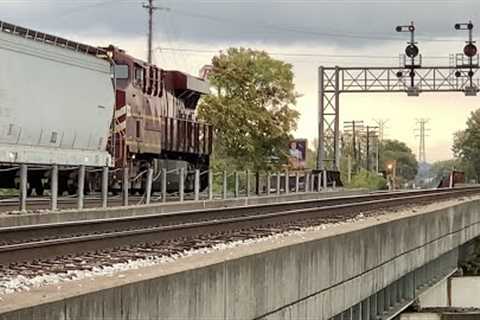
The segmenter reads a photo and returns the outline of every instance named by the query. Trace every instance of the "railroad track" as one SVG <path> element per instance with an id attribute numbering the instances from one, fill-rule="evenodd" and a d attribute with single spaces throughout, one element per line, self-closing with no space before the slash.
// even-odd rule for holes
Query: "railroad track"
<path id="1" fill-rule="evenodd" d="M 171 242 L 182 242 L 181 248 L 195 247 L 198 239 L 203 243 L 210 241 L 226 241 L 238 238 L 256 237 L 312 225 L 344 220 L 365 212 L 429 203 L 441 200 L 466 196 L 480 193 L 480 187 L 470 187 L 466 188 L 430 190 L 389 193 L 385 193 L 280 203 L 253 206 L 200 210 L 168 214 L 158 214 L 123 218 L 105 219 L 14 227 L 0 228 L 0 268 L 30 261 L 46 261 L 60 257 L 65 257 L 97 255 L 103 252 L 116 252 L 135 247 L 141 252 L 154 250 L 155 244 L 170 243 L 167 247 L 172 248 Z M 145 250 L 145 244 L 149 249 Z"/>

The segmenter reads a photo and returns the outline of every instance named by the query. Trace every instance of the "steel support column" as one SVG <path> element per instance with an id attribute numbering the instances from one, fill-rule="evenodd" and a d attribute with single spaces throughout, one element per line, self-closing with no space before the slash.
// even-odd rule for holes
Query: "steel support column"
<path id="1" fill-rule="evenodd" d="M 107 166 L 102 168 L 102 173 L 101 190 L 101 194 L 102 208 L 107 208 L 108 204 L 108 190 L 109 184 L 108 186 L 109 174 L 109 166 L 108 168 Z"/>
<path id="2" fill-rule="evenodd" d="M 150 204 L 151 202 L 152 189 L 153 177 L 153 172 L 154 174 L 153 168 L 150 168 L 149 166 L 147 173 L 146 185 L 145 190 L 145 202 L 146 204 Z"/>
<path id="3" fill-rule="evenodd" d="M 83 165 L 79 167 L 78 178 L 77 187 L 78 185 L 77 192 L 77 210 L 78 208 L 80 210 L 84 208 L 84 202 L 85 182 L 86 167 Z"/>
<path id="4" fill-rule="evenodd" d="M 58 180 L 59 182 L 58 175 L 59 169 L 58 165 L 54 164 L 51 169 L 51 203 L 50 207 L 52 211 L 56 211 L 58 208 Z"/>
<path id="5" fill-rule="evenodd" d="M 324 67 L 319 67 L 318 78 L 319 78 L 318 99 L 318 141 L 317 164 L 317 170 L 324 170 L 325 166 L 325 146 L 324 123 L 325 119 L 324 110 Z"/>
<path id="6" fill-rule="evenodd" d="M 334 151 L 333 166 L 333 170 L 340 170 L 340 120 L 339 111 L 340 104 L 339 100 L 340 94 L 340 76 L 339 67 L 335 67 L 335 87 L 333 115 L 334 119 L 334 145 L 333 147 Z"/>
<path id="7" fill-rule="evenodd" d="M 28 168 L 26 164 L 21 164 L 20 169 L 19 176 L 20 174 L 20 211 L 22 211 L 23 212 L 27 210 L 27 203 L 28 183 Z"/>

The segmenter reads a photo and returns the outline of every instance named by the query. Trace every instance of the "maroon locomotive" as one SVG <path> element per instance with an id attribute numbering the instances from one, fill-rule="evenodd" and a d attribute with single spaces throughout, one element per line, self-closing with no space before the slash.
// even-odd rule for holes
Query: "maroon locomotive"
<path id="1" fill-rule="evenodd" d="M 105 48 L 114 65 L 114 73 L 116 96 L 116 102 L 112 134 L 109 145 L 110 151 L 114 160 L 115 167 L 119 168 L 128 167 L 131 178 L 135 177 L 149 166 L 153 168 L 157 177 L 162 167 L 170 171 L 184 167 L 187 174 L 185 188 L 192 188 L 193 169 L 207 170 L 209 165 L 209 157 L 212 151 L 213 131 L 210 125 L 197 120 L 195 111 L 201 95 L 209 93 L 208 81 L 177 71 L 168 71 L 135 58 L 113 46 Z M 176 174 L 171 174 L 168 179 L 167 190 L 178 190 Z M 143 191 L 144 179 L 136 179 L 130 187 L 132 191 Z M 111 187 L 119 186 L 121 179 L 115 175 Z M 206 179 L 201 180 L 201 189 L 205 188 L 207 183 Z M 159 178 L 154 184 L 154 190 L 159 188 Z"/>

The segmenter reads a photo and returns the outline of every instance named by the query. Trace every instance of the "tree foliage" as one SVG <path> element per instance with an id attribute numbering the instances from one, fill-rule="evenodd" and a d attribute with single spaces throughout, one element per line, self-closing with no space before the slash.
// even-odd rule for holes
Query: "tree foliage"
<path id="1" fill-rule="evenodd" d="M 313 141 L 309 141 L 307 151 L 306 158 L 306 168 L 313 169 L 315 169 L 317 164 L 317 155 L 318 155 L 317 151 L 318 145 L 318 140 L 316 139 L 311 140 Z"/>
<path id="2" fill-rule="evenodd" d="M 366 188 L 370 190 L 381 190 L 387 188 L 386 180 L 381 176 L 377 175 L 376 173 L 370 172 L 362 168 L 359 172 L 352 177 L 352 180 L 348 187 L 355 188 Z"/>
<path id="3" fill-rule="evenodd" d="M 477 179 L 480 175 L 480 109 L 476 109 L 478 110 L 472 112 L 466 124 L 466 130 L 457 132 L 454 137 L 453 151 L 456 156 L 472 166 L 476 174 Z"/>
<path id="4" fill-rule="evenodd" d="M 397 177 L 401 178 L 405 181 L 410 181 L 414 179 L 417 173 L 418 169 L 418 164 L 414 154 L 410 148 L 403 142 L 396 140 L 384 140 L 382 144 L 380 156 L 380 165 L 383 166 L 386 160 L 397 160 Z"/>
<path id="5" fill-rule="evenodd" d="M 299 113 L 291 108 L 296 102 L 296 95 L 294 88 L 292 66 L 288 64 L 270 57 L 266 52 L 240 48 L 229 48 L 226 53 L 222 53 L 214 57 L 212 61 L 213 68 L 209 75 L 210 84 L 215 88 L 215 94 L 205 97 L 201 102 L 199 108 L 199 116 L 214 126 L 216 134 L 214 158 L 218 167 L 244 169 L 249 168 L 257 170 L 268 169 L 275 164 L 285 163 L 288 149 L 288 141 L 291 137 L 290 132 L 295 129 Z"/>

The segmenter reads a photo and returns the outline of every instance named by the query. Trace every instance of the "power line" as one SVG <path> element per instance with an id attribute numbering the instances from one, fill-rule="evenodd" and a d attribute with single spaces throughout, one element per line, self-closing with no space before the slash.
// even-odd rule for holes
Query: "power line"
<path id="1" fill-rule="evenodd" d="M 393 36 L 389 33 L 374 33 L 370 32 L 366 34 L 347 32 L 340 32 L 332 31 L 322 32 L 315 30 L 310 30 L 289 26 L 261 23 L 263 22 L 248 21 L 204 14 L 183 9 L 158 7 L 148 4 L 142 5 L 150 11 L 149 7 L 153 7 L 153 12 L 157 9 L 161 9 L 175 14 L 208 20 L 215 22 L 226 23 L 230 25 L 232 22 L 244 26 L 260 28 L 305 35 L 344 39 L 357 39 L 387 41 L 400 41 L 404 38 Z M 339 4 L 373 4 L 384 3 L 384 0 L 374 1 L 370 0 L 364 1 L 319 0 L 320 1 L 270 1 L 267 3 L 272 3 L 287 4 L 291 3 L 320 4 L 330 3 Z M 109 0 L 97 2 L 81 0 L 77 0 L 76 3 L 84 3 L 88 5 L 77 7 L 74 11 L 104 6 L 113 3 L 132 4 L 136 2 L 135 0 L 121 0 L 113 1 Z M 451 38 L 444 39 L 432 37 L 418 37 L 418 40 L 425 42 L 463 42 L 463 39 Z M 244 4 L 248 3 L 255 4 L 259 2 L 247 1 L 199 1 L 200 3 L 225 4 L 239 3 Z M 443 2 L 420 0 L 403 0 L 397 2 L 402 4 L 409 3 L 416 3 L 437 4 Z M 22 2 L 27 3 L 33 2 L 29 0 L 15 0 L 14 3 Z M 36 0 L 35 3 L 41 5 L 42 1 Z M 50 3 L 46 0 L 43 4 Z M 9 1 L 2 0 L 4 3 Z"/>
<path id="2" fill-rule="evenodd" d="M 329 32 L 321 32 L 291 27 L 280 26 L 272 24 L 267 24 L 249 21 L 247 26 L 251 27 L 251 26 L 287 32 L 307 35 L 337 38 L 342 38 L 357 39 L 370 40 L 393 41 L 402 41 L 404 38 L 391 36 L 388 34 L 382 34 L 372 35 L 372 33 L 366 34 L 345 33 Z M 240 20 L 208 15 L 175 8 L 171 8 L 169 10 L 172 14 L 176 14 L 218 22 L 224 22 L 230 24 L 233 22 L 240 25 L 245 25 L 245 20 Z M 426 37 L 416 37 L 423 42 L 463 42 L 463 39 L 459 39 L 453 38 L 449 39 L 445 39 Z"/>
<path id="3" fill-rule="evenodd" d="M 398 56 L 374 55 L 353 55 L 331 54 L 309 53 L 300 53 L 278 52 L 268 52 L 269 55 L 276 56 L 306 57 L 314 57 L 337 58 L 343 58 L 376 59 L 398 59 Z M 184 48 L 162 47 L 157 47 L 154 49 L 161 51 L 185 52 L 202 53 L 220 53 L 222 50 L 204 49 Z M 427 57 L 422 57 L 425 59 L 448 59 L 448 56 L 429 56 Z"/>

